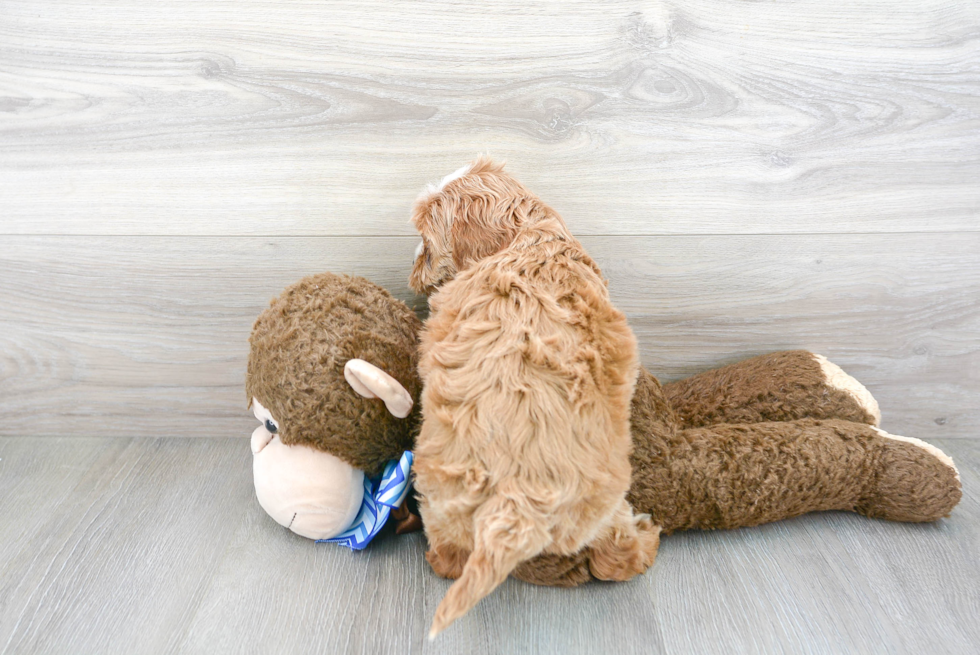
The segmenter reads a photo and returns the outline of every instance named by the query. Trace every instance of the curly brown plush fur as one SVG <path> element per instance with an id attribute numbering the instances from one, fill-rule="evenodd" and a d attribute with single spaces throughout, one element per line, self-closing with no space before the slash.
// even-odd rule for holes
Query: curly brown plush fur
<path id="1" fill-rule="evenodd" d="M 873 400 L 862 406 L 847 390 L 829 387 L 819 358 L 808 351 L 796 350 L 767 354 L 669 384 L 664 387 L 664 394 L 680 424 L 686 427 L 701 427 L 718 423 L 753 423 L 767 421 L 788 421 L 803 418 L 837 418 L 876 426 L 880 421 L 877 405 Z"/>
<path id="2" fill-rule="evenodd" d="M 369 475 L 379 474 L 387 461 L 400 457 L 403 451 L 412 448 L 419 417 L 418 405 L 407 420 L 393 417 L 380 399 L 368 399 L 358 395 L 344 379 L 344 367 L 349 359 L 360 358 L 381 368 L 401 383 L 414 399 L 419 397 L 422 387 L 417 371 L 419 319 L 404 303 L 392 297 L 387 291 L 363 278 L 325 273 L 308 277 L 287 288 L 256 320 L 250 339 L 251 348 L 246 379 L 246 391 L 249 403 L 253 397 L 268 408 L 279 424 L 280 441 L 288 445 L 301 444 L 331 453 Z"/>

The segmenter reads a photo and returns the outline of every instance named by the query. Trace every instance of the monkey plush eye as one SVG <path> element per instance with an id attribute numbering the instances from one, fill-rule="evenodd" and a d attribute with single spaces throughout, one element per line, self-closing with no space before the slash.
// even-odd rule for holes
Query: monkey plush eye
<path id="1" fill-rule="evenodd" d="M 251 403 L 253 414 L 257 420 L 259 420 L 267 431 L 272 434 L 277 434 L 279 430 L 278 424 L 272 415 L 257 399 L 253 397 Z"/>

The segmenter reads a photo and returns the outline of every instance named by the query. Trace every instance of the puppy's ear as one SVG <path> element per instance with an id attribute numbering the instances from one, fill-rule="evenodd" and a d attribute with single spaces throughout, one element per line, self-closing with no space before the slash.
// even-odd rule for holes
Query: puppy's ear
<path id="1" fill-rule="evenodd" d="M 414 260 L 412 271 L 409 278 L 409 286 L 417 293 L 430 293 L 434 287 L 455 275 L 455 270 L 446 270 L 449 262 L 446 230 L 440 223 L 440 218 L 432 213 L 439 210 L 439 203 L 429 194 L 419 199 L 414 206 L 411 221 L 423 238 Z"/>
<path id="2" fill-rule="evenodd" d="M 513 240 L 519 228 L 519 222 L 515 213 L 508 207 L 500 208 L 500 200 L 492 196 L 474 196 L 456 199 L 455 206 L 449 208 L 454 217 L 451 226 L 452 255 L 456 270 L 461 271 L 473 263 L 494 254 L 507 247 Z"/>

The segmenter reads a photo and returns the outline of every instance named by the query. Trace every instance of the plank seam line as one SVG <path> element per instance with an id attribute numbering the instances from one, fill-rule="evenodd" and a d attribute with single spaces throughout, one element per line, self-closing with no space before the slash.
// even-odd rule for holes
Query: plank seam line
<path id="1" fill-rule="evenodd" d="M 0 232 L 0 236 L 11 237 L 50 238 L 225 238 L 244 239 L 248 238 L 261 239 L 311 238 L 334 239 L 394 238 L 417 239 L 418 235 L 394 234 L 202 234 L 57 234 L 35 233 L 4 233 Z M 774 233 L 663 233 L 576 233 L 576 238 L 588 237 L 593 238 L 599 237 L 606 238 L 679 237 L 697 238 L 708 237 L 781 237 L 804 236 L 870 236 L 915 235 L 949 235 L 980 234 L 980 229 L 970 230 L 856 232 L 796 232 Z"/>

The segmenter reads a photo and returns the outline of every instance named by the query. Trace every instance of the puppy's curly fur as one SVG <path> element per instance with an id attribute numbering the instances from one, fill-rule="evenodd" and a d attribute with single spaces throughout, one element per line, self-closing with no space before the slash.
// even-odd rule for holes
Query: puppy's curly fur
<path id="1" fill-rule="evenodd" d="M 421 337 L 419 370 L 424 382 L 422 400 L 423 424 L 416 446 L 416 485 L 430 547 L 427 558 L 438 574 L 459 578 L 438 607 L 429 636 L 434 636 L 495 588 L 520 563 L 540 554 L 570 555 L 586 549 L 592 574 L 601 579 L 624 580 L 646 570 L 654 561 L 660 533 L 647 516 L 634 516 L 624 497 L 630 485 L 630 401 L 638 371 L 637 344 L 623 314 L 612 306 L 601 271 L 569 231 L 560 216 L 496 164 L 482 158 L 426 191 L 417 201 L 412 220 L 424 240 L 409 281 L 414 290 L 430 292 L 430 315 Z"/>

